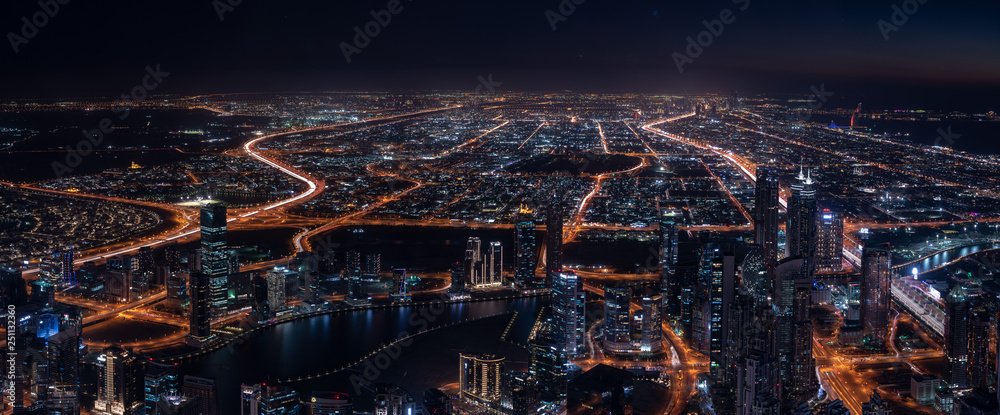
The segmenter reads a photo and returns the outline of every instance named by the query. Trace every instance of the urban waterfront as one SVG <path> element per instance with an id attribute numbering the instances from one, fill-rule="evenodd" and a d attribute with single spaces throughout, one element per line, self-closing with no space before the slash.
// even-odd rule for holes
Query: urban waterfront
<path id="1" fill-rule="evenodd" d="M 258 2 L 227 0 L 171 4 L 35 0 L 4 3 L 10 52 L 0 76 L 0 306 L 6 309 L 1 415 L 1000 415 L 1000 118 L 995 97 L 1000 93 L 1000 4 L 901 0 L 886 2 L 589 2 L 578 0 L 436 3 L 384 0 L 373 2 Z"/>

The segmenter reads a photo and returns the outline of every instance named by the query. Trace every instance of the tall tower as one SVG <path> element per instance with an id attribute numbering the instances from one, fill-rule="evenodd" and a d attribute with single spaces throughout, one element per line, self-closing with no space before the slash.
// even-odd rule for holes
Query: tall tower
<path id="1" fill-rule="evenodd" d="M 956 285 L 949 293 L 946 299 L 946 310 L 947 320 L 944 333 L 945 349 L 948 360 L 946 371 L 945 380 L 949 385 L 959 388 L 967 387 L 968 345 L 969 340 L 968 331 L 969 302 L 963 288 Z"/>
<path id="2" fill-rule="evenodd" d="M 633 292 L 631 288 L 626 286 L 605 286 L 605 310 L 603 347 L 607 352 L 618 354 L 628 353 L 631 349 L 631 326 L 630 305 Z"/>
<path id="3" fill-rule="evenodd" d="M 773 270 L 777 263 L 778 255 L 778 240 L 780 200 L 780 190 L 778 176 L 774 171 L 765 166 L 757 166 L 756 171 L 755 204 L 754 219 L 755 243 L 763 248 L 764 263 L 768 270 L 768 275 L 773 275 Z"/>
<path id="4" fill-rule="evenodd" d="M 843 219 L 840 213 L 832 211 L 829 209 L 824 209 L 817 215 L 817 254 L 816 265 L 817 269 L 827 271 L 839 271 L 842 269 L 843 243 Z"/>
<path id="5" fill-rule="evenodd" d="M 878 347 L 884 346 L 888 336 L 891 295 L 891 261 L 890 252 L 886 249 L 865 248 L 862 260 L 861 291 L 861 321 L 864 334 Z"/>
<path id="6" fill-rule="evenodd" d="M 488 284 L 492 286 L 501 285 L 503 282 L 503 249 L 501 243 L 496 241 L 490 243 L 489 250 L 487 254 L 486 270 L 488 277 Z"/>
<path id="7" fill-rule="evenodd" d="M 45 404 L 50 414 L 80 414 L 80 362 L 80 354 L 79 350 L 80 340 L 80 332 L 78 327 L 69 327 L 46 339 L 46 352 L 48 368 L 48 398 Z"/>
<path id="8" fill-rule="evenodd" d="M 272 269 L 266 274 L 267 290 L 267 302 L 270 315 L 272 316 L 276 313 L 285 309 L 287 300 L 286 295 L 286 276 L 283 269 Z"/>
<path id="9" fill-rule="evenodd" d="M 642 317 L 641 324 L 639 328 L 639 349 L 640 355 L 645 355 L 649 356 L 657 354 L 663 351 L 662 303 L 661 293 L 654 290 L 647 290 L 641 297 Z"/>
<path id="10" fill-rule="evenodd" d="M 801 170 L 797 179 L 791 186 L 791 194 L 788 200 L 788 220 L 786 228 L 786 257 L 800 257 L 805 258 L 810 277 L 814 274 L 815 267 L 817 223 L 816 218 L 817 209 L 816 200 L 816 194 L 811 177 L 811 171 L 804 174 Z"/>
<path id="11" fill-rule="evenodd" d="M 211 277 L 203 273 L 196 272 L 191 274 L 189 279 L 190 315 L 190 337 L 202 341 L 211 337 L 211 286 Z"/>
<path id="12" fill-rule="evenodd" d="M 465 254 L 465 276 L 469 284 L 473 287 L 478 287 L 484 285 L 485 276 L 483 272 L 482 254 L 481 247 L 482 246 L 480 238 L 476 237 L 470 237 L 467 242 L 467 248 Z"/>
<path id="13" fill-rule="evenodd" d="M 563 250 L 562 246 L 563 232 L 563 211 L 560 205 L 553 203 L 548 206 L 546 212 L 546 286 L 551 287 L 553 282 L 554 274 L 562 269 L 562 256 Z"/>
<path id="14" fill-rule="evenodd" d="M 552 292 L 554 321 L 556 326 L 557 334 L 564 345 L 564 349 L 567 355 L 572 358 L 582 355 L 584 351 L 585 341 L 585 323 L 583 319 L 585 310 L 581 310 L 579 299 L 582 291 L 582 281 L 573 271 L 557 271 L 553 274 L 552 283 Z"/>
<path id="15" fill-rule="evenodd" d="M 129 414 L 137 414 L 143 410 L 144 401 L 143 388 L 143 373 L 142 364 L 134 354 L 119 347 L 110 347 L 105 349 L 101 357 L 104 361 L 104 366 L 100 372 L 100 382 L 98 386 L 98 396 L 94 408 L 97 413 L 114 415 Z"/>
<path id="16" fill-rule="evenodd" d="M 709 314 L 708 325 L 710 360 L 710 374 L 714 379 L 721 380 L 725 371 L 725 353 L 727 349 L 728 325 L 729 321 L 727 314 L 735 294 L 735 276 L 736 272 L 735 259 L 735 254 L 711 244 L 706 247 L 702 265 L 702 278 L 706 281 L 709 288 Z"/>
<path id="17" fill-rule="evenodd" d="M 201 235 L 201 272 L 210 278 L 210 302 L 213 314 L 220 315 L 224 312 L 227 302 L 227 278 L 230 270 L 229 253 L 227 246 L 227 212 L 226 205 L 218 202 L 213 202 L 204 205 L 200 213 Z"/>
<path id="18" fill-rule="evenodd" d="M 516 219 L 515 232 L 516 242 L 515 253 L 516 259 L 514 280 L 517 286 L 522 289 L 527 289 L 538 288 L 535 279 L 536 257 L 537 253 L 536 232 L 536 226 L 531 215 L 533 211 L 522 206 L 522 207 Z"/>
<path id="19" fill-rule="evenodd" d="M 807 275 L 806 264 L 804 259 L 800 257 L 781 259 L 776 270 L 776 278 L 774 300 L 775 319 L 774 354 L 778 360 L 778 374 L 783 388 L 777 391 L 778 398 L 783 401 L 792 400 L 785 392 L 793 389 L 794 379 L 793 367 L 799 355 L 796 351 L 800 344 L 800 336 L 799 323 L 803 318 L 808 319 L 808 314 L 801 316 L 801 298 L 797 295 L 801 285 L 811 283 L 811 279 Z"/>
<path id="20" fill-rule="evenodd" d="M 968 388 L 978 388 L 987 389 L 992 382 L 991 363 L 989 357 L 990 340 L 991 336 L 991 312 L 984 307 L 976 307 L 970 314 L 968 319 L 967 330 L 968 341 L 967 354 L 968 369 L 967 384 Z"/>
<path id="21" fill-rule="evenodd" d="M 659 224 L 659 242 L 660 250 L 659 254 L 660 266 L 660 289 L 662 301 L 663 314 L 667 317 L 679 317 L 680 309 L 680 303 L 679 282 L 677 278 L 678 246 L 678 235 L 675 215 L 663 215 Z"/>
<path id="22" fill-rule="evenodd" d="M 531 375 L 538 381 L 541 402 L 552 404 L 561 404 L 566 400 L 568 383 L 567 366 L 570 358 L 566 355 L 564 348 L 558 338 L 554 325 L 553 316 L 547 316 L 539 323 L 539 328 L 529 340 L 529 349 L 531 353 L 530 370 Z"/>

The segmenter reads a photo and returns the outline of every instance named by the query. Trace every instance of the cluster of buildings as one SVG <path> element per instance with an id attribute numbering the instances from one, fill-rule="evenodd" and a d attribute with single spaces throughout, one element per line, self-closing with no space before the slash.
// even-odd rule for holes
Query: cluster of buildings
<path id="1" fill-rule="evenodd" d="M 660 224 L 661 263 L 660 298 L 664 318 L 669 320 L 691 348 L 708 356 L 710 364 L 708 376 L 713 404 L 717 411 L 741 414 L 778 414 L 813 402 L 819 388 L 813 351 L 813 325 L 810 314 L 816 292 L 823 289 L 816 273 L 841 270 L 843 259 L 843 224 L 837 213 L 817 206 L 816 192 L 810 172 L 804 171 L 792 181 L 787 199 L 787 215 L 782 215 L 780 187 L 777 172 L 762 165 L 757 169 L 753 211 L 754 233 L 753 244 L 706 235 L 696 239 L 695 249 L 678 250 L 677 216 L 666 211 Z M 864 250 L 860 282 L 860 339 L 874 349 L 886 348 L 890 313 L 890 258 L 888 250 L 872 247 Z M 783 251 L 779 240 L 781 224 L 785 225 Z M 614 301 L 614 291 L 607 290 L 606 301 Z M 655 300 L 643 296 L 642 305 Z M 744 258 L 738 258 L 736 252 L 747 252 Z"/>

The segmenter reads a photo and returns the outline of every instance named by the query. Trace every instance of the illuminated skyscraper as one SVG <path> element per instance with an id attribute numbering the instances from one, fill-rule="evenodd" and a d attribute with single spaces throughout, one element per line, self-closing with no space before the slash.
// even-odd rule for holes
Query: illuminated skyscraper
<path id="1" fill-rule="evenodd" d="M 539 404 L 539 398 L 537 383 L 534 377 L 529 373 L 514 371 L 505 371 L 501 377 L 501 396 L 500 400 L 499 413 L 503 415 L 533 415 L 537 413 Z"/>
<path id="2" fill-rule="evenodd" d="M 161 395 L 175 396 L 179 394 L 180 390 L 179 380 L 176 366 L 171 364 L 163 364 L 150 361 L 146 361 L 144 371 L 144 405 L 146 415 L 156 415 L 156 407 Z"/>
<path id="3" fill-rule="evenodd" d="M 793 333 L 792 357 L 790 367 L 790 382 L 785 385 L 789 400 L 796 403 L 802 403 L 815 396 L 817 390 L 816 367 L 813 355 L 813 328 L 810 316 L 811 298 L 814 281 L 812 277 L 805 276 L 795 280 L 793 305 L 794 309 L 792 317 Z"/>
<path id="4" fill-rule="evenodd" d="M 487 284 L 491 286 L 497 286 L 503 284 L 503 249 L 500 242 L 495 241 L 490 243 L 487 255 L 486 262 Z"/>
<path id="5" fill-rule="evenodd" d="M 713 379 L 721 380 L 725 372 L 724 362 L 726 357 L 729 319 L 727 317 L 729 306 L 732 302 L 735 295 L 735 281 L 736 275 L 735 254 L 729 250 L 720 248 L 710 243 L 704 249 L 701 264 L 702 280 L 708 285 L 708 311 L 707 328 L 709 336 L 710 373 Z"/>
<path id="6" fill-rule="evenodd" d="M 543 316 L 539 324 L 539 328 L 529 340 L 529 349 L 531 354 L 530 373 L 538 382 L 540 399 L 542 403 L 557 404 L 564 402 L 566 398 L 568 377 L 567 370 L 569 359 L 560 340 L 557 335 L 551 314 L 550 316 Z"/>
<path id="7" fill-rule="evenodd" d="M 891 262 L 890 251 L 883 249 L 865 248 L 862 260 L 861 291 L 861 319 L 864 335 L 875 345 L 882 348 L 886 343 L 890 324 L 891 286 Z"/>
<path id="8" fill-rule="evenodd" d="M 554 273 L 562 269 L 562 261 L 563 249 L 562 245 L 563 233 L 563 209 L 559 204 L 553 203 L 548 206 L 546 210 L 546 278 L 546 286 L 551 287 Z"/>
<path id="9" fill-rule="evenodd" d="M 537 250 L 536 235 L 536 227 L 533 219 L 531 215 L 532 211 L 523 207 L 516 219 L 515 231 L 516 233 L 515 272 L 514 279 L 517 286 L 522 289 L 526 289 L 539 288 L 535 276 Z"/>
<path id="10" fill-rule="evenodd" d="M 972 311 L 968 320 L 967 329 L 968 340 L 967 355 L 968 366 L 967 387 L 972 388 L 988 389 L 995 379 L 991 378 L 997 373 L 989 369 L 997 370 L 991 363 L 990 359 L 991 327 L 991 311 L 984 307 L 977 307 Z"/>
<path id="11" fill-rule="evenodd" d="M 301 282 L 303 290 L 303 301 L 309 303 L 316 303 L 319 299 L 319 256 L 311 252 L 301 252 L 295 255 L 295 269 Z"/>
<path id="12" fill-rule="evenodd" d="M 631 327 L 630 304 L 632 296 L 632 288 L 625 286 L 606 286 L 605 291 L 604 335 L 603 346 L 607 352 L 620 354 L 631 352 Z"/>
<path id="13" fill-rule="evenodd" d="M 77 283 L 74 267 L 75 252 L 70 250 L 54 252 L 51 256 L 43 257 L 39 264 L 39 278 L 54 285 L 73 284 Z"/>
<path id="14" fill-rule="evenodd" d="M 659 223 L 659 258 L 661 275 L 660 276 L 660 288 L 663 308 L 662 312 L 668 317 L 678 317 L 680 310 L 680 297 L 679 282 L 677 278 L 678 246 L 678 239 L 677 226 L 675 222 L 677 215 L 665 215 Z"/>
<path id="15" fill-rule="evenodd" d="M 200 213 L 201 235 L 201 273 L 210 277 L 210 293 L 212 312 L 215 316 L 224 313 L 227 304 L 227 277 L 230 271 L 229 251 L 227 247 L 227 211 L 225 203 L 213 202 L 203 206 Z"/>
<path id="16" fill-rule="evenodd" d="M 812 280 L 808 275 L 805 259 L 797 257 L 780 260 L 775 272 L 777 280 L 775 284 L 774 306 L 776 323 L 775 328 L 774 344 L 775 355 L 778 360 L 777 369 L 782 388 L 776 392 L 776 396 L 784 402 L 794 404 L 798 403 L 790 393 L 795 383 L 793 365 L 798 364 L 794 360 L 800 356 L 797 351 L 800 346 L 800 323 L 802 319 L 808 319 L 808 312 L 803 316 L 801 312 L 802 304 L 798 293 L 803 286 L 810 287 Z"/>
<path id="17" fill-rule="evenodd" d="M 500 376 L 503 371 L 504 358 L 491 355 L 481 355 L 460 353 L 460 367 L 459 378 L 460 396 L 463 401 L 494 410 L 500 407 Z"/>
<path id="18" fill-rule="evenodd" d="M 818 223 L 817 232 L 817 257 L 816 262 L 818 270 L 829 271 L 839 271 L 842 269 L 843 243 L 843 219 L 840 213 L 832 211 L 828 209 L 823 209 L 819 214 L 817 218 Z"/>
<path id="19" fill-rule="evenodd" d="M 816 218 L 817 213 L 816 194 L 811 177 L 811 171 L 804 174 L 801 170 L 798 176 L 791 186 L 791 193 L 788 199 L 788 220 L 786 228 L 786 257 L 803 257 L 806 261 L 808 275 L 812 276 L 815 269 L 817 223 Z"/>
<path id="20" fill-rule="evenodd" d="M 553 274 L 552 281 L 552 292 L 554 319 L 559 331 L 559 335 L 564 343 L 565 351 L 570 358 L 578 357 L 585 353 L 585 302 L 581 301 L 583 292 L 582 281 L 573 271 L 558 271 Z"/>
<path id="21" fill-rule="evenodd" d="M 210 295 L 211 285 L 211 277 L 202 273 L 196 272 L 190 274 L 189 283 L 190 308 L 190 332 L 189 336 L 198 341 L 202 341 L 206 340 L 212 336 L 211 329 L 211 299 Z"/>
<path id="22" fill-rule="evenodd" d="M 763 249 L 763 255 L 765 266 L 772 272 L 777 263 L 778 255 L 778 238 L 779 230 L 780 190 L 778 176 L 773 170 L 765 166 L 757 166 L 756 171 L 755 204 L 754 219 L 755 243 Z"/>
<path id="23" fill-rule="evenodd" d="M 465 252 L 464 265 L 464 271 L 465 277 L 469 285 L 473 287 L 479 287 L 483 285 L 485 279 L 481 248 L 481 240 L 477 237 L 470 237 L 467 242 L 467 248 Z"/>
<path id="24" fill-rule="evenodd" d="M 38 279 L 32 283 L 32 300 L 49 305 L 55 304 L 55 293 L 62 280 L 63 268 L 63 264 L 59 257 L 53 256 L 47 256 L 40 259 L 39 266 Z"/>
<path id="25" fill-rule="evenodd" d="M 769 301 L 772 291 L 772 281 L 768 279 L 763 248 L 758 245 L 753 245 L 740 266 L 740 280 L 748 295 L 755 306 L 763 305 Z"/>
<path id="26" fill-rule="evenodd" d="M 954 388 L 964 388 L 968 386 L 967 377 L 968 366 L 969 324 L 969 302 L 962 286 L 955 286 L 950 291 L 946 299 L 946 321 L 944 337 L 946 355 L 948 359 L 945 375 L 945 381 Z"/>
<path id="27" fill-rule="evenodd" d="M 287 301 L 286 292 L 286 277 L 285 270 L 280 268 L 276 268 L 268 271 L 266 275 L 267 285 L 267 302 L 270 316 L 274 316 L 276 313 L 285 309 Z"/>
<path id="28" fill-rule="evenodd" d="M 47 385 L 41 386 L 47 388 L 45 407 L 50 415 L 76 415 L 80 413 L 80 332 L 79 327 L 67 327 L 45 340 L 46 349 L 45 353 L 47 368 Z"/>
<path id="29" fill-rule="evenodd" d="M 639 336 L 640 340 L 638 350 L 643 355 L 648 355 L 657 354 L 663 351 L 663 332 L 661 315 L 662 307 L 662 300 L 661 293 L 654 290 L 650 290 L 641 295 L 641 320 Z"/>
<path id="30" fill-rule="evenodd" d="M 143 375 L 143 365 L 133 353 L 118 347 L 110 347 L 105 349 L 103 353 L 98 359 L 99 364 L 103 361 L 103 367 L 100 371 L 97 400 L 94 407 L 95 411 L 100 414 L 119 415 L 137 415 L 144 412 Z"/>

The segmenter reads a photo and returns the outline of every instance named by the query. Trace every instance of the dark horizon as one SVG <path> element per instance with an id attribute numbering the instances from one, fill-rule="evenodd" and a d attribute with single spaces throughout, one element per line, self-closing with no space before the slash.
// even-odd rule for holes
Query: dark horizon
<path id="1" fill-rule="evenodd" d="M 0 97 L 29 98 L 120 95 L 141 81 L 146 67 L 159 65 L 171 76 L 154 94 L 322 91 L 476 90 L 480 77 L 492 77 L 503 91 L 571 91 L 585 93 L 728 93 L 736 89 L 749 94 L 808 94 L 810 86 L 823 84 L 843 95 L 900 95 L 944 100 L 943 108 L 957 102 L 979 101 L 973 107 L 991 105 L 988 97 L 1000 89 L 1000 27 L 993 24 L 1000 16 L 999 4 L 981 5 L 972 2 L 924 3 L 895 30 L 881 29 L 879 21 L 892 22 L 893 10 L 906 2 L 846 2 L 834 5 L 734 0 L 667 6 L 648 1 L 613 4 L 591 1 L 507 2 L 495 5 L 436 5 L 402 0 L 383 28 L 363 48 L 355 48 L 356 31 L 383 14 L 391 2 L 381 0 L 354 4 L 312 4 L 306 7 L 245 1 L 231 7 L 225 0 L 213 2 L 148 2 L 141 4 L 117 1 L 85 5 L 68 0 L 25 44 L 17 39 L 24 32 L 22 16 L 30 18 L 43 10 L 44 1 L 7 4 L 0 28 L 8 32 Z M 687 39 L 710 29 L 718 31 L 697 56 L 689 57 Z M 729 9 L 730 23 L 716 24 Z"/>

